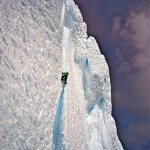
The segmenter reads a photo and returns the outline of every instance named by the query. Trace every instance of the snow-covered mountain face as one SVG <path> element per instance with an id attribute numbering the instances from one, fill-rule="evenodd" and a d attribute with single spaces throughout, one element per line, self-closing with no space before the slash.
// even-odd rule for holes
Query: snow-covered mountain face
<path id="1" fill-rule="evenodd" d="M 94 37 L 87 38 L 86 25 L 83 21 L 81 14 L 78 8 L 72 0 L 24 0 L 1 0 L 0 3 L 0 55 L 0 96 L 1 100 L 0 107 L 0 149 L 3 150 L 88 150 L 123 150 L 122 146 L 117 136 L 115 122 L 111 115 L 111 89 L 110 84 L 109 71 L 104 56 L 100 54 L 100 51 Z M 69 71 L 68 81 L 67 79 L 68 84 L 64 85 L 61 81 L 61 71 Z"/>

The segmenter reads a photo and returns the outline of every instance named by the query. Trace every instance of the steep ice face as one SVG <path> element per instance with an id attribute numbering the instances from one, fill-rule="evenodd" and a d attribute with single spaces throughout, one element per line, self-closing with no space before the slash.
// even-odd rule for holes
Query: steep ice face
<path id="1" fill-rule="evenodd" d="M 0 35 L 1 45 L 0 50 L 1 54 L 0 58 L 0 94 L 1 98 L 0 111 L 1 116 L 0 129 L 0 149 L 5 150 L 11 149 L 48 150 L 107 150 L 123 150 L 122 146 L 118 138 L 116 129 L 115 122 L 111 115 L 111 92 L 109 72 L 104 56 L 100 54 L 100 51 L 94 37 L 87 38 L 87 32 L 86 25 L 83 21 L 81 14 L 78 8 L 72 0 L 53 0 L 49 1 L 45 0 L 40 0 L 32 1 L 28 0 L 22 1 L 16 1 L 2 0 L 0 3 Z M 62 71 L 69 71 L 69 76 L 66 85 L 62 84 L 60 80 Z"/>
<path id="2" fill-rule="evenodd" d="M 73 28 L 69 28 L 70 35 L 68 41 L 68 52 L 69 54 L 67 64 L 69 64 L 69 70 L 70 74 L 68 81 L 69 85 L 66 86 L 65 100 L 64 117 L 63 121 L 64 129 L 64 138 L 65 144 L 67 149 L 85 149 L 94 150 L 113 149 L 119 150 L 123 149 L 121 144 L 117 136 L 116 128 L 114 120 L 111 115 L 111 93 L 110 80 L 108 67 L 105 60 L 104 56 L 100 54 L 100 51 L 96 42 L 92 36 L 87 39 L 86 25 L 83 21 L 82 17 L 76 6 L 72 3 L 70 7 L 72 10 L 71 14 L 74 21 Z M 74 139 L 73 142 L 66 142 L 71 140 L 69 139 Z M 75 130 L 71 130 L 71 129 L 73 124 Z"/>
<path id="3" fill-rule="evenodd" d="M 53 0 L 49 1 L 45 0 L 35 0 L 37 1 L 29 0 L 1 0 L 0 3 L 0 72 L 0 136 L 0 150 L 20 150 L 24 149 L 33 150 L 51 150 L 53 139 L 53 127 L 56 116 L 57 102 L 60 95 L 61 85 L 60 79 L 62 68 L 62 38 L 63 30 L 62 32 L 63 25 L 61 22 L 61 14 L 63 3 L 61 0 Z"/>

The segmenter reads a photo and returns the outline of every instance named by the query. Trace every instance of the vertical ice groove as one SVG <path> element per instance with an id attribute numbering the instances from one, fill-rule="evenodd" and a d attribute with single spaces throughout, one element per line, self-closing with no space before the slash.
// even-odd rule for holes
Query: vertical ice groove
<path id="1" fill-rule="evenodd" d="M 68 62 L 67 64 L 68 60 L 67 58 L 68 56 L 67 57 L 68 49 L 68 43 L 70 31 L 71 25 L 71 14 L 70 10 L 71 4 L 70 0 L 64 0 L 63 5 L 62 13 L 63 19 L 63 40 L 62 44 L 63 54 L 63 62 L 62 67 L 63 71 L 68 71 Z"/>
<path id="2" fill-rule="evenodd" d="M 69 34 L 70 30 L 66 27 L 64 25 L 63 30 L 63 49 L 62 47 L 63 53 L 63 64 L 62 65 L 63 71 L 68 71 L 68 66 L 67 59 L 68 55 L 67 57 L 68 47 Z"/>
<path id="3" fill-rule="evenodd" d="M 68 63 L 67 60 L 68 44 L 70 28 L 71 27 L 70 24 L 70 6 L 71 4 L 69 0 L 65 0 L 63 4 L 62 12 L 63 28 L 63 40 L 62 44 L 63 58 L 62 70 L 64 71 L 68 71 L 68 65 L 67 67 Z M 63 136 L 61 126 L 61 121 L 63 105 L 63 98 L 65 85 L 63 84 L 62 83 L 62 88 L 58 102 L 57 107 L 56 114 L 54 122 L 53 131 L 53 146 L 54 150 L 59 150 L 63 149 Z"/>
<path id="4" fill-rule="evenodd" d="M 65 5 L 63 1 L 62 11 L 61 16 L 61 23 L 63 24 L 65 12 Z"/>
<path id="5" fill-rule="evenodd" d="M 62 120 L 60 119 L 62 119 L 63 103 L 63 98 L 65 85 L 63 84 L 62 83 L 62 87 L 58 101 L 56 113 L 54 121 L 53 130 L 53 150 L 62 150 L 64 146 L 63 145 L 63 135 L 61 126 Z"/>

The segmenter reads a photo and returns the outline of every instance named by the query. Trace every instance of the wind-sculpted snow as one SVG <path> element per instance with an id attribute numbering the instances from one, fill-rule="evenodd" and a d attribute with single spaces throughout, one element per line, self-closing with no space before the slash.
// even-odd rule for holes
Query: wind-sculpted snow
<path id="1" fill-rule="evenodd" d="M 53 127 L 57 104 L 58 96 L 61 85 L 60 81 L 62 57 L 62 34 L 61 13 L 63 2 L 60 0 L 53 0 L 49 1 L 45 0 L 39 0 L 33 1 L 27 0 L 23 1 L 19 0 L 1 0 L 0 3 L 0 45 L 1 60 L 0 65 L 0 95 L 1 99 L 0 106 L 0 150 L 21 150 L 25 149 L 34 150 L 50 150 L 52 146 L 53 136 Z"/>
<path id="2" fill-rule="evenodd" d="M 87 32 L 86 25 L 83 21 L 82 16 L 78 8 L 72 0 L 31 0 L 1 0 L 0 3 L 0 62 L 0 96 L 1 100 L 0 107 L 0 150 L 78 150 L 121 150 L 123 149 L 118 139 L 114 120 L 111 115 L 111 92 L 109 73 L 107 65 L 103 55 L 101 55 L 97 43 L 93 37 L 87 38 Z M 62 71 L 69 71 L 68 84 L 63 86 L 60 79 Z"/>

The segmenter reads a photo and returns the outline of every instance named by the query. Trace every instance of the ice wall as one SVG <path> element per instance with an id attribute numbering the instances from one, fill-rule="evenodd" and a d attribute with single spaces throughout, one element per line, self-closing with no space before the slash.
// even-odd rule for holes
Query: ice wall
<path id="1" fill-rule="evenodd" d="M 110 84 L 109 71 L 104 56 L 102 55 L 94 38 L 91 36 L 87 40 L 86 25 L 83 21 L 81 14 L 78 8 L 72 0 L 53 0 L 49 1 L 45 0 L 16 0 L 12 1 L 8 0 L 1 0 L 0 3 L 0 62 L 0 96 L 1 100 L 0 107 L 0 115 L 1 119 L 0 126 L 0 149 L 3 150 L 20 150 L 24 149 L 33 150 L 102 150 L 121 150 L 123 149 L 118 139 L 114 120 L 111 115 L 111 89 Z M 60 80 L 61 76 L 61 71 L 66 71 L 70 72 L 67 85 L 63 85 Z"/>
<path id="2" fill-rule="evenodd" d="M 21 150 L 25 149 L 32 150 L 50 150 L 52 145 L 53 137 L 53 125 L 54 123 L 58 99 L 60 95 L 61 87 L 60 79 L 62 68 L 62 37 L 63 32 L 62 30 L 63 26 L 61 22 L 61 16 L 63 1 L 61 0 L 53 0 L 49 1 L 45 0 L 0 0 L 0 150 Z"/>
<path id="3" fill-rule="evenodd" d="M 67 17 L 67 24 L 64 20 L 64 27 L 69 29 L 69 33 L 67 53 L 68 57 L 67 58 L 68 70 L 70 73 L 68 81 L 69 84 L 65 87 L 65 95 L 64 104 L 65 102 L 64 110 L 63 123 L 62 123 L 64 131 L 64 142 L 67 149 L 78 149 L 101 150 L 107 149 L 109 150 L 113 149 L 119 150 L 123 149 L 117 135 L 116 128 L 114 120 L 111 115 L 111 92 L 109 72 L 104 56 L 101 54 L 97 44 L 94 38 L 92 37 L 87 38 L 87 32 L 86 25 L 83 21 L 81 14 L 77 6 L 73 2 L 68 0 L 69 5 L 65 5 L 67 9 L 66 8 L 65 15 L 65 20 Z"/>

